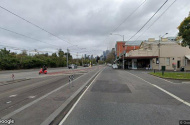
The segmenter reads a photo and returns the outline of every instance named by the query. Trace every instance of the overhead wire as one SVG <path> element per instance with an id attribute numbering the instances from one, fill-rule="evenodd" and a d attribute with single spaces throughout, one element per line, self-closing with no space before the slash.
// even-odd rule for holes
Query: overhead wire
<path id="1" fill-rule="evenodd" d="M 134 9 L 135 10 L 131 12 L 119 25 L 111 31 L 112 32 L 114 32 L 124 23 L 138 10 L 146 1 L 146 0 L 145 1 L 141 3 L 138 7 Z M 103 41 L 106 41 L 109 36 L 110 36 L 110 32 L 109 33 L 107 36 Z"/>
<path id="2" fill-rule="evenodd" d="M 40 40 L 36 39 L 26 35 L 19 33 L 16 32 L 2 27 L 0 27 L 0 29 L 13 33 L 21 36 L 24 37 L 37 41 L 43 43 L 48 44 L 52 46 L 55 46 L 59 48 L 60 46 L 55 45 L 50 43 L 44 42 Z"/>
<path id="3" fill-rule="evenodd" d="M 163 11 L 161 15 L 156 19 L 155 20 L 142 34 L 135 40 L 137 40 L 147 31 L 161 18 L 166 12 L 167 10 L 168 12 L 168 9 L 178 0 L 175 0 L 171 3 L 173 4 L 171 4 L 167 7 L 165 11 Z"/>
<path id="4" fill-rule="evenodd" d="M 57 36 L 49 31 L 41 27 L 36 24 L 35 24 L 28 20 L 22 17 L 17 14 L 16 14 L 9 10 L 1 6 L 0 7 L 0 8 L 10 13 L 19 18 L 32 25 L 40 29 L 53 36 L 59 39 L 72 45 L 73 45 L 73 44 L 66 41 Z"/>
<path id="5" fill-rule="evenodd" d="M 168 1 L 169 0 L 166 0 L 159 8 L 146 22 L 134 35 L 130 37 L 127 41 L 129 41 L 134 37 L 147 25 L 152 19 L 162 8 Z"/>
<path id="6" fill-rule="evenodd" d="M 75 45 L 73 44 L 72 43 L 62 39 L 63 38 L 61 38 L 57 36 L 53 33 L 52 33 L 49 31 L 34 23 L 28 20 L 23 17 L 22 17 L 15 13 L 11 11 L 4 7 L 0 6 L 0 8 L 15 16 L 30 24 L 36 27 L 49 34 L 64 42 L 67 42 L 68 44 Z M 77 47 L 77 48 L 81 49 L 78 47 Z"/>

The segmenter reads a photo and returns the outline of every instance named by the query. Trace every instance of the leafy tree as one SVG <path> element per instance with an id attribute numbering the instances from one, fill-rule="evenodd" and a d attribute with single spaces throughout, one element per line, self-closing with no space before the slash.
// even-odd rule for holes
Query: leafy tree
<path id="1" fill-rule="evenodd" d="M 182 46 L 188 46 L 186 45 L 190 46 L 190 17 L 188 17 L 184 19 L 181 23 L 178 28 L 179 30 L 178 36 L 181 37 L 182 37 L 183 41 L 182 42 Z"/>
<path id="2" fill-rule="evenodd" d="M 111 65 L 114 61 L 114 56 L 115 58 L 114 53 L 114 51 L 113 51 L 109 53 L 106 59 L 107 64 L 108 63 L 111 63 Z"/>
<path id="3" fill-rule="evenodd" d="M 58 53 L 59 57 L 63 57 L 64 55 L 64 51 L 63 53 L 62 49 L 59 49 Z"/>
<path id="4" fill-rule="evenodd" d="M 56 53 L 52 53 L 52 57 L 57 57 L 57 54 Z"/>

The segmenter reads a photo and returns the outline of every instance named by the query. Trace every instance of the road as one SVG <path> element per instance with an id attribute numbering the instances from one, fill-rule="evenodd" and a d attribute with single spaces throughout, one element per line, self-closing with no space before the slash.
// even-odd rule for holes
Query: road
<path id="1" fill-rule="evenodd" d="M 179 120 L 190 120 L 190 84 L 188 83 L 184 84 L 180 81 L 170 81 L 158 78 L 154 76 L 149 75 L 146 71 L 114 70 L 108 67 L 100 73 L 97 77 L 94 82 L 92 82 L 88 89 L 83 93 L 67 115 L 62 120 L 60 124 L 65 125 L 179 125 Z"/>
<path id="2" fill-rule="evenodd" d="M 30 69 L 26 70 L 26 69 L 24 70 L 16 70 L 4 71 L 0 71 L 0 82 L 8 81 L 12 81 L 13 80 L 12 78 L 12 74 L 14 74 L 14 78 L 15 80 L 20 79 L 38 78 L 47 76 L 49 75 L 40 75 L 38 74 L 40 70 L 41 69 Z M 65 72 L 70 71 L 72 71 L 65 67 L 61 67 L 59 68 L 48 68 L 48 74 L 52 75 L 53 74 L 62 74 Z M 78 69 L 85 69 L 85 67 L 78 67 Z"/>
<path id="3" fill-rule="evenodd" d="M 54 115 L 53 112 L 57 111 L 63 104 L 69 100 L 72 95 L 76 92 L 83 86 L 85 86 L 86 82 L 98 72 L 104 68 L 100 66 L 96 66 L 91 68 L 81 68 L 73 70 L 64 69 L 60 70 L 55 69 L 46 75 L 41 75 L 44 77 L 35 77 L 25 81 L 19 81 L 11 83 L 5 84 L 0 84 L 0 119 L 6 120 L 13 119 L 14 121 L 14 125 L 38 125 L 44 122 L 49 120 L 49 116 Z M 25 73 L 19 72 L 17 73 L 24 76 L 25 78 L 28 74 L 37 73 L 34 71 L 26 71 Z M 74 75 L 74 79 L 70 85 L 69 82 L 69 76 Z"/>

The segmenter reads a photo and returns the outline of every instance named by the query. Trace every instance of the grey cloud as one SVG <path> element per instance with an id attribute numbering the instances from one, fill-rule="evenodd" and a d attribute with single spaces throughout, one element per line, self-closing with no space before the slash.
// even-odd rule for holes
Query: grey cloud
<path id="1" fill-rule="evenodd" d="M 85 53 L 94 53 L 101 54 L 103 50 L 114 47 L 115 41 L 118 40 L 122 40 L 122 38 L 115 36 L 109 36 L 109 33 L 117 26 L 137 7 L 144 1 L 140 0 L 95 0 L 97 1 L 82 0 L 78 1 L 74 0 L 58 0 L 54 1 L 50 0 L 27 0 L 7 1 L 3 0 L 5 1 L 0 1 L 0 5 L 8 9 L 55 34 L 65 40 L 77 45 L 81 48 L 87 48 L 88 52 Z M 38 41 L 32 40 L 19 36 L 13 34 L 2 30 L 0 30 L 0 45 L 2 41 L 6 41 L 6 45 L 7 44 L 18 47 L 22 47 L 32 49 L 40 48 L 44 49 L 55 50 L 61 47 L 65 51 L 69 44 L 58 39 L 25 22 L 1 9 L 0 8 L 0 13 L 1 17 L 0 26 L 37 39 L 41 41 L 49 43 L 58 45 L 58 47 L 54 47 L 48 44 L 41 43 Z M 150 37 L 156 37 L 163 33 L 167 32 L 172 35 L 176 35 L 178 31 L 177 27 L 180 23 L 188 14 L 190 6 L 190 1 L 186 0 L 179 0 L 139 39 L 146 39 Z M 122 25 L 114 33 L 126 34 L 126 40 L 136 32 L 153 14 L 164 2 L 166 0 L 147 0 L 145 4 L 132 16 Z M 136 39 L 158 16 L 175 0 L 169 0 L 167 4 L 163 8 L 153 19 L 134 39 Z M 97 52 L 92 52 L 93 48 Z M 79 49 L 75 51 L 76 53 Z"/>

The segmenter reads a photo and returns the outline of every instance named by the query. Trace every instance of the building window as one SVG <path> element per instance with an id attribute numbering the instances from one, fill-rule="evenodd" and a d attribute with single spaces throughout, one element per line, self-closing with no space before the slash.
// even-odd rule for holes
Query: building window
<path id="1" fill-rule="evenodd" d="M 185 66 L 187 66 L 187 59 L 185 59 Z"/>
<path id="2" fill-rule="evenodd" d="M 156 64 L 159 64 L 159 60 L 160 59 L 156 58 Z"/>
<path id="3" fill-rule="evenodd" d="M 166 58 L 166 65 L 168 65 L 169 67 L 170 63 L 170 58 Z"/>

